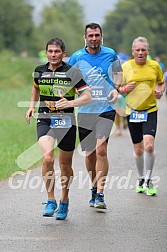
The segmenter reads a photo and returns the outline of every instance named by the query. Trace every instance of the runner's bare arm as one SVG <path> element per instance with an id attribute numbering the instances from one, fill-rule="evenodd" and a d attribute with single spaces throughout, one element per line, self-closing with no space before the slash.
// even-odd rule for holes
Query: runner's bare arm
<path id="1" fill-rule="evenodd" d="M 34 86 L 33 86 L 31 94 L 30 102 L 30 106 L 27 112 L 26 113 L 26 120 L 29 125 L 30 123 L 30 117 L 34 115 L 35 109 L 35 105 L 39 99 L 40 92 L 38 87 Z"/>
<path id="2" fill-rule="evenodd" d="M 89 103 L 91 103 L 92 99 L 90 90 L 89 89 L 85 91 L 79 96 L 79 97 L 73 100 L 69 101 L 65 98 L 63 97 L 57 102 L 56 103 L 56 107 L 59 109 L 63 109 L 71 107 L 76 107 L 85 105 Z"/>

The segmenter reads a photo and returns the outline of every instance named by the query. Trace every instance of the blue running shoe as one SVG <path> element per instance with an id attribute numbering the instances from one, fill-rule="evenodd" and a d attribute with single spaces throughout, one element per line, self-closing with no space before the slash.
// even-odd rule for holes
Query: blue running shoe
<path id="1" fill-rule="evenodd" d="M 62 202 L 60 201 L 59 207 L 57 212 L 56 215 L 56 220 L 65 220 L 67 216 L 68 212 L 68 209 L 69 201 L 67 202 Z"/>
<path id="2" fill-rule="evenodd" d="M 97 188 L 93 188 L 91 189 L 92 197 L 89 202 L 89 206 L 92 207 L 94 207 L 95 201 L 97 190 Z"/>
<path id="3" fill-rule="evenodd" d="M 43 216 L 46 217 L 52 217 L 57 209 L 57 202 L 54 200 L 49 200 L 44 204 L 46 204 L 45 208 L 43 212 Z"/>
<path id="4" fill-rule="evenodd" d="M 106 209 L 107 208 L 105 203 L 104 200 L 104 194 L 102 193 L 97 193 L 96 196 L 94 207 L 97 208 L 102 209 Z"/>

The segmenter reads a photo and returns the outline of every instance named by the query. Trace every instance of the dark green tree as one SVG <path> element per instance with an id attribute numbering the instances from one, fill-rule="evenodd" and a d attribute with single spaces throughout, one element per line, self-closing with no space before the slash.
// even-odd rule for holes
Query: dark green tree
<path id="1" fill-rule="evenodd" d="M 69 56 L 75 51 L 80 48 L 83 43 L 83 30 L 84 24 L 83 26 L 84 20 L 83 7 L 79 4 L 77 0 L 53 0 L 50 5 L 46 7 L 43 10 L 41 15 L 42 21 L 37 29 L 38 31 L 38 38 L 40 42 L 40 48 L 38 49 L 45 49 L 45 45 L 48 40 L 53 37 L 59 37 L 65 41 L 67 54 Z"/>
<path id="2" fill-rule="evenodd" d="M 139 36 L 145 36 L 149 40 L 150 46 L 150 50 L 152 57 L 159 56 L 165 59 L 165 55 L 167 55 L 167 24 L 166 20 L 167 14 L 167 0 L 148 0 L 144 2 L 141 0 L 120 0 L 116 6 L 115 10 L 110 12 L 106 17 L 103 29 L 104 30 L 105 44 L 113 48 L 117 51 L 124 49 L 131 56 L 131 46 L 133 39 Z"/>
<path id="3" fill-rule="evenodd" d="M 32 13 L 33 7 L 28 4 L 26 0 L 17 0 L 13 1 L 9 0 L 0 0 L 0 50 L 5 49 L 12 50 L 18 52 L 21 50 L 25 49 L 27 50 L 32 49 L 33 45 L 32 46 L 33 36 L 33 29 L 34 25 L 32 19 Z"/>

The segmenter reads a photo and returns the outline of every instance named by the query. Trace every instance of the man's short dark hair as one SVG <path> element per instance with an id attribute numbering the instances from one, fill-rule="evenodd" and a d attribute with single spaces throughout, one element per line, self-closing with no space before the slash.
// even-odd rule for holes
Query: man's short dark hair
<path id="1" fill-rule="evenodd" d="M 102 36 L 102 30 L 101 26 L 97 23 L 92 22 L 92 23 L 87 24 L 85 27 L 85 36 L 87 32 L 87 31 L 88 28 L 93 29 L 97 29 L 98 27 Z"/>
<path id="2" fill-rule="evenodd" d="M 48 46 L 51 45 L 56 45 L 60 46 L 60 47 L 63 53 L 65 50 L 65 45 L 63 40 L 59 38 L 53 38 L 49 40 L 46 45 L 46 52 L 48 50 Z"/>

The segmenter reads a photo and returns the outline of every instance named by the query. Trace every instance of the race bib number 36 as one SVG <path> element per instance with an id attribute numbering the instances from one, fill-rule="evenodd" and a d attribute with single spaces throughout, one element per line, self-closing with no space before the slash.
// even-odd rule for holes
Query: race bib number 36
<path id="1" fill-rule="evenodd" d="M 146 111 L 135 111 L 133 109 L 130 115 L 130 120 L 128 121 L 132 122 L 136 122 L 134 123 L 141 122 L 146 122 L 148 117 L 148 112 Z"/>
<path id="2" fill-rule="evenodd" d="M 51 117 L 51 122 L 50 127 L 53 128 L 70 128 L 72 126 L 71 121 L 71 117 L 69 116 L 63 116 L 59 115 L 61 116 Z"/>

